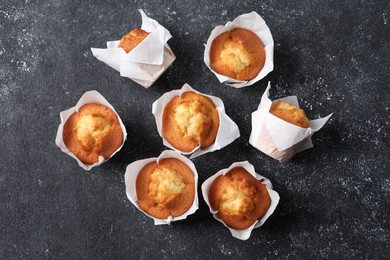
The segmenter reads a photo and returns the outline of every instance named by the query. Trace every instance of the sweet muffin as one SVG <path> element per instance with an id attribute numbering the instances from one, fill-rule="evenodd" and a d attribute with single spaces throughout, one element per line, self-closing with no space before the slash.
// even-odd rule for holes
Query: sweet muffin
<path id="1" fill-rule="evenodd" d="M 304 110 L 303 110 L 296 106 L 291 104 L 291 103 L 283 101 L 276 101 L 271 107 L 269 112 L 279 118 L 290 123 L 298 126 L 304 128 L 308 128 L 310 125 L 309 120 L 306 116 Z"/>
<path id="2" fill-rule="evenodd" d="M 264 66 L 265 62 L 265 50 L 264 45 L 256 34 L 246 29 L 237 28 L 230 31 L 225 32 L 221 34 L 213 40 L 210 50 L 210 65 L 213 70 L 220 74 L 239 80 L 250 80 L 256 77 Z"/>
<path id="3" fill-rule="evenodd" d="M 218 176 L 211 184 L 208 194 L 211 208 L 215 211 L 218 211 L 217 215 L 228 227 L 239 230 L 247 229 L 248 228 L 265 215 L 271 204 L 271 199 L 266 187 L 262 182 L 258 180 L 242 167 L 237 167 L 232 169 L 224 175 Z"/>
<path id="4" fill-rule="evenodd" d="M 196 93 L 192 91 L 184 92 L 181 96 L 176 96 L 170 100 L 164 109 L 162 123 L 162 130 L 164 138 L 174 147 L 179 150 L 185 152 L 190 152 L 200 145 L 201 148 L 206 148 L 215 142 L 219 126 L 219 117 L 218 112 L 212 100 L 205 96 Z"/>
<path id="5" fill-rule="evenodd" d="M 122 37 L 118 46 L 124 49 L 126 53 L 130 52 L 133 49 L 147 37 L 150 33 L 143 30 L 139 28 L 137 28 L 127 33 L 129 34 L 125 35 Z"/>
<path id="6" fill-rule="evenodd" d="M 178 159 L 174 158 L 166 158 L 159 161 L 159 163 L 155 162 L 151 162 L 145 165 L 138 174 L 136 181 L 136 190 L 138 201 L 140 208 L 153 217 L 160 219 L 165 219 L 171 216 L 176 217 L 185 213 L 193 204 L 195 193 L 195 181 L 193 173 L 187 165 Z"/>
<path id="7" fill-rule="evenodd" d="M 63 129 L 63 141 L 67 148 L 82 162 L 86 164 L 92 164 L 99 161 L 99 156 L 102 156 L 106 159 L 110 158 L 113 153 L 120 147 L 123 141 L 123 133 L 117 116 L 113 110 L 106 106 L 95 103 L 89 103 L 84 105 L 70 116 L 65 123 Z"/>

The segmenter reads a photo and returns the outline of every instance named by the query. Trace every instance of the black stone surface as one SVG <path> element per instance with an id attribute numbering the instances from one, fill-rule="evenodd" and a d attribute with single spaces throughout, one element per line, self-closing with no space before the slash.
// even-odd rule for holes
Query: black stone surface
<path id="1" fill-rule="evenodd" d="M 0 3 L 0 172 L 0 259 L 176 259 L 190 258 L 327 259 L 384 259 L 390 256 L 390 229 L 389 225 L 390 193 L 389 131 L 390 127 L 390 45 L 389 0 L 367 1 L 304 0 L 280 1 L 52 1 L 4 1 Z M 222 98 L 228 115 L 237 123 L 241 131 L 241 137 L 222 150 L 193 159 L 198 170 L 200 184 L 211 175 L 237 161 L 249 160 L 257 171 L 271 180 L 282 198 L 276 210 L 262 228 L 254 230 L 248 241 L 234 239 L 223 225 L 214 220 L 201 196 L 199 210 L 187 219 L 168 226 L 154 226 L 152 221 L 136 209 L 126 198 L 124 178 L 125 167 L 135 160 L 158 156 L 165 148 L 157 132 L 150 105 L 165 92 L 179 88 L 186 82 L 199 91 Z M 257 11 L 267 22 L 275 41 L 275 70 L 253 86 L 238 90 L 221 84 L 203 63 L 204 44 L 213 28 L 249 11 Z M 60 151 L 54 142 L 61 111 L 74 106 L 83 93 L 93 89 L 98 90 L 116 109 L 127 127 L 128 139 L 121 151 L 106 163 L 87 172 L 78 166 L 75 160 Z M 314 148 L 298 154 L 288 164 L 281 164 L 258 151 L 248 144 L 251 127 L 251 113 L 256 109 L 268 81 L 272 82 L 271 99 L 296 94 L 310 118 L 335 113 L 326 126 L 313 136 Z M 93 57 L 89 47 L 104 47 L 107 41 L 117 39 L 141 23 L 138 7 L 170 30 L 173 36 L 169 43 L 178 59 L 148 91 L 126 78 Z"/>

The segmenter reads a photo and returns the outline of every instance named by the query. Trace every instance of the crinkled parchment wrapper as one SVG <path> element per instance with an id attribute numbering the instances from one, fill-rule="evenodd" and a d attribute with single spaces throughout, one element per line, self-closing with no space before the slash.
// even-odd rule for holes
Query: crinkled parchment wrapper
<path id="1" fill-rule="evenodd" d="M 272 103 L 279 100 L 288 102 L 298 107 L 299 107 L 298 101 L 296 96 L 290 96 L 273 101 L 269 99 L 270 82 L 262 96 L 258 110 L 252 113 L 252 131 L 250 136 L 249 143 L 256 148 L 264 153 L 281 162 L 288 162 L 295 154 L 307 149 L 313 147 L 311 137 L 316 131 L 320 130 L 332 115 L 332 114 L 320 119 L 310 120 L 310 126 L 307 128 L 303 128 L 287 122 L 269 113 Z"/>
<path id="2" fill-rule="evenodd" d="M 144 12 L 139 8 L 142 18 L 142 29 L 150 33 L 146 38 L 131 51 L 127 53 L 121 48 L 118 47 L 120 40 L 107 42 L 107 49 L 91 48 L 93 55 L 98 59 L 119 72 L 122 77 L 127 77 L 148 89 L 159 77 L 173 62 L 176 58 L 169 46 L 167 42 L 172 36 L 168 30 L 162 26 L 156 21 L 146 16 Z"/>
<path id="3" fill-rule="evenodd" d="M 163 138 L 163 144 L 168 147 L 181 153 L 186 155 L 191 154 L 191 159 L 206 153 L 221 149 L 231 143 L 240 136 L 240 133 L 238 127 L 235 122 L 226 115 L 224 105 L 221 99 L 217 97 L 212 96 L 203 94 L 195 90 L 188 84 L 184 84 L 180 90 L 174 90 L 166 93 L 153 103 L 152 109 L 152 113 L 154 114 L 156 122 L 159 135 Z M 184 152 L 179 150 L 174 147 L 163 137 L 162 126 L 162 122 L 163 114 L 165 107 L 170 100 L 176 96 L 181 96 L 184 92 L 192 91 L 209 98 L 212 100 L 218 112 L 220 123 L 215 142 L 211 145 L 204 149 L 200 149 L 200 146 L 196 147 L 193 151 L 189 152 Z"/>
<path id="4" fill-rule="evenodd" d="M 272 183 L 266 178 L 256 173 L 254 168 L 252 164 L 247 161 L 241 162 L 236 162 L 232 164 L 229 168 L 220 170 L 220 171 L 210 177 L 202 184 L 201 188 L 203 197 L 215 219 L 224 224 L 230 231 L 233 237 L 242 240 L 247 240 L 250 236 L 253 229 L 258 228 L 263 225 L 268 218 L 272 215 L 279 202 L 280 198 L 278 193 L 273 190 Z M 270 196 L 271 202 L 270 206 L 265 215 L 260 219 L 256 221 L 253 225 L 248 228 L 244 230 L 238 230 L 228 227 L 222 220 L 218 218 L 217 213 L 219 211 L 214 211 L 210 205 L 209 198 L 208 196 L 210 187 L 214 180 L 220 175 L 224 175 L 228 172 L 235 167 L 242 167 L 258 180 L 262 180 L 263 184 L 265 184 L 268 192 Z"/>
<path id="5" fill-rule="evenodd" d="M 92 90 L 84 93 L 77 103 L 76 106 L 66 110 L 60 113 L 61 123 L 58 128 L 55 142 L 58 147 L 65 153 L 69 155 L 74 158 L 83 169 L 88 170 L 96 166 L 100 165 L 106 161 L 103 156 L 99 156 L 99 161 L 91 165 L 85 164 L 78 159 L 66 146 L 63 141 L 63 128 L 65 123 L 68 119 L 74 112 L 78 112 L 79 108 L 86 104 L 91 103 L 97 103 L 109 107 L 116 114 L 123 133 L 123 141 L 121 146 L 112 154 L 110 158 L 121 149 L 126 139 L 127 135 L 126 129 L 121 119 L 113 107 L 98 91 Z"/>
<path id="6" fill-rule="evenodd" d="M 198 208 L 199 203 L 198 200 L 197 185 L 198 187 L 198 174 L 196 169 L 192 161 L 187 158 L 179 153 L 178 152 L 166 150 L 161 153 L 159 157 L 140 160 L 134 162 L 128 165 L 126 169 L 125 176 L 126 194 L 131 203 L 135 205 L 140 211 L 154 220 L 155 225 L 169 224 L 174 221 L 185 219 L 190 215 L 194 213 Z M 176 217 L 170 216 L 166 219 L 159 219 L 152 216 L 143 211 L 138 204 L 138 200 L 136 190 L 136 180 L 139 173 L 145 165 L 151 162 L 157 161 L 157 163 L 163 158 L 176 158 L 184 163 L 190 168 L 194 175 L 195 183 L 195 193 L 194 200 L 192 205 L 185 213 L 181 215 Z"/>
<path id="7" fill-rule="evenodd" d="M 249 13 L 241 15 L 236 18 L 231 22 L 230 21 L 225 24 L 225 26 L 219 26 L 215 27 L 211 33 L 207 41 L 204 54 L 204 62 L 209 68 L 217 77 L 220 82 L 236 88 L 240 88 L 252 85 L 265 77 L 268 73 L 272 71 L 274 67 L 273 59 L 274 51 L 274 43 L 272 35 L 268 27 L 263 19 L 260 15 L 253 11 Z M 263 43 L 265 47 L 265 62 L 264 66 L 257 76 L 253 79 L 248 81 L 238 80 L 220 74 L 214 71 L 210 66 L 210 49 L 213 41 L 216 37 L 225 32 L 235 29 L 236 28 L 241 28 L 249 30 L 256 34 L 260 39 Z"/>

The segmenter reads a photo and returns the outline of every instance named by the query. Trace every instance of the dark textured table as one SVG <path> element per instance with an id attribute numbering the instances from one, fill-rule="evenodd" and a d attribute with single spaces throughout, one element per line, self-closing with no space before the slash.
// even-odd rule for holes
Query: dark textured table
<path id="1" fill-rule="evenodd" d="M 390 72 L 390 4 L 389 0 L 365 1 L 306 0 L 302 1 L 112 1 L 4 1 L 0 1 L 0 124 L 1 133 L 0 190 L 0 259 L 83 259 L 260 258 L 291 258 L 380 259 L 390 256 L 390 164 L 389 160 Z M 227 113 L 239 126 L 242 136 L 224 149 L 193 159 L 199 173 L 199 184 L 213 174 L 237 161 L 249 160 L 257 171 L 271 180 L 281 199 L 276 211 L 262 227 L 253 231 L 249 240 L 241 241 L 232 237 L 227 229 L 213 218 L 201 195 L 199 210 L 185 220 L 162 226 L 154 226 L 152 220 L 141 213 L 126 199 L 124 177 L 125 167 L 135 160 L 158 156 L 165 148 L 157 132 L 151 109 L 151 104 L 165 92 L 179 88 L 186 82 L 201 92 L 220 97 L 224 101 Z M 275 44 L 275 70 L 264 79 L 250 87 L 237 89 L 219 83 L 203 62 L 204 44 L 213 28 L 249 11 L 256 11 L 265 19 L 273 35 Z M 128 130 L 128 138 L 121 151 L 104 164 L 89 171 L 81 169 L 74 159 L 61 152 L 54 142 L 60 120 L 59 112 L 75 105 L 83 93 L 93 89 L 98 90 L 116 109 Z M 314 147 L 297 155 L 288 164 L 281 164 L 247 144 L 251 129 L 251 113 L 256 109 L 268 81 L 272 82 L 271 99 L 296 94 L 310 118 L 316 118 L 334 112 L 333 118 L 313 137 Z M 94 58 L 89 47 L 104 47 L 107 40 L 115 40 L 141 23 L 138 7 L 167 28 L 174 37 L 168 42 L 178 59 L 149 90 L 143 88 Z"/>

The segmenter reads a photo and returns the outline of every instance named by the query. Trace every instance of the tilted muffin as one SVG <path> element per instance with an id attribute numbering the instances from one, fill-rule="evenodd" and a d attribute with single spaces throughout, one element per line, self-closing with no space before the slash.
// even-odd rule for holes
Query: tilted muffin
<path id="1" fill-rule="evenodd" d="M 215 142 L 219 126 L 219 117 L 218 112 L 212 100 L 205 96 L 195 93 L 197 92 L 188 91 L 179 96 L 172 98 L 164 108 L 162 124 L 162 130 L 164 138 L 175 148 L 184 152 L 190 152 L 200 145 L 201 148 L 206 148 Z"/>
<path id="2" fill-rule="evenodd" d="M 144 166 L 139 173 L 136 180 L 136 190 L 138 201 L 140 208 L 153 217 L 160 219 L 165 219 L 171 216 L 176 217 L 181 215 L 187 211 L 193 204 L 195 193 L 195 181 L 193 173 L 187 165 L 178 159 L 174 158 L 166 158 L 159 161 L 159 163 L 155 162 L 151 162 Z"/>
<path id="3" fill-rule="evenodd" d="M 63 141 L 67 148 L 82 162 L 86 164 L 92 164 L 99 161 L 99 156 L 102 156 L 106 159 L 110 158 L 113 153 L 122 145 L 123 139 L 123 133 L 117 116 L 113 110 L 103 105 L 95 103 L 89 103 L 84 105 L 70 116 L 65 123 L 63 129 Z"/>
<path id="4" fill-rule="evenodd" d="M 137 28 L 127 33 L 129 34 L 125 35 L 122 37 L 118 46 L 124 49 L 126 53 L 130 52 L 133 49 L 147 37 L 150 33 L 143 30 L 139 28 Z"/>
<path id="5" fill-rule="evenodd" d="M 219 176 L 212 182 L 208 193 L 210 205 L 214 211 L 218 211 L 217 216 L 229 227 L 239 230 L 247 229 L 254 224 L 256 220 L 261 219 L 266 213 L 271 204 L 270 196 L 265 185 L 254 177 L 242 167 L 237 167 L 232 169 L 224 175 Z"/>
<path id="6" fill-rule="evenodd" d="M 277 117 L 290 123 L 298 126 L 304 128 L 308 128 L 310 125 L 309 119 L 306 116 L 304 110 L 303 110 L 296 106 L 291 104 L 291 103 L 283 101 L 278 101 L 273 104 L 272 105 L 269 112 Z"/>
<path id="7" fill-rule="evenodd" d="M 265 50 L 264 45 L 256 34 L 246 29 L 237 28 L 230 31 L 225 32 L 216 37 L 212 43 L 210 50 L 210 65 L 213 70 L 220 74 L 239 80 L 250 80 L 256 77 L 264 66 L 265 62 Z"/>

